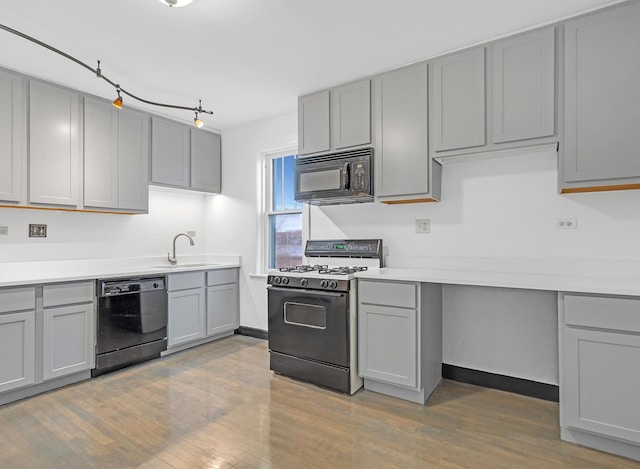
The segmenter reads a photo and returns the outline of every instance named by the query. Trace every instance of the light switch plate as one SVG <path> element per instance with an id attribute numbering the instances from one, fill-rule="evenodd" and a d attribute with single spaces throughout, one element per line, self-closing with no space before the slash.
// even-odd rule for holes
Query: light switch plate
<path id="1" fill-rule="evenodd" d="M 29 237 L 32 237 L 43 238 L 47 237 L 47 225 L 45 224 L 29 224 Z"/>
<path id="2" fill-rule="evenodd" d="M 0 226 L 0 235 L 8 235 L 9 226 Z"/>

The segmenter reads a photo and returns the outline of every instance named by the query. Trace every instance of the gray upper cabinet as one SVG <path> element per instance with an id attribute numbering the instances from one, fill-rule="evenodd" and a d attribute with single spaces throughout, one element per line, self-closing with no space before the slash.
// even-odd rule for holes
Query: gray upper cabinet
<path id="1" fill-rule="evenodd" d="M 217 193 L 221 192 L 221 136 L 217 134 L 197 129 L 191 129 L 191 174 L 190 187 L 196 189 L 208 192 Z"/>
<path id="2" fill-rule="evenodd" d="M 189 156 L 190 150 L 190 128 L 184 125 L 164 119 L 152 117 L 152 159 L 151 182 L 178 187 L 188 188 L 190 181 Z"/>
<path id="3" fill-rule="evenodd" d="M 433 188 L 431 182 L 431 161 L 428 150 L 427 64 L 422 63 L 388 72 L 374 77 L 374 87 L 375 163 L 375 183 L 377 200 L 386 203 L 410 201 L 430 201 L 439 198 L 439 186 L 440 166 L 434 162 Z"/>
<path id="4" fill-rule="evenodd" d="M 221 138 L 219 134 L 196 129 L 186 125 L 164 119 L 152 117 L 152 155 L 151 182 L 156 184 L 215 193 L 219 193 L 221 189 Z"/>
<path id="5" fill-rule="evenodd" d="M 25 132 L 25 101 L 23 97 L 24 80 L 18 76 L 0 71 L 0 202 L 20 203 L 22 196 L 22 164 L 26 156 L 25 147 L 23 139 Z"/>
<path id="6" fill-rule="evenodd" d="M 89 207 L 147 212 L 148 208 L 149 119 L 147 114 L 129 109 L 117 110 L 109 102 L 86 97 L 84 103 L 84 206 Z"/>
<path id="7" fill-rule="evenodd" d="M 302 155 L 326 151 L 330 150 L 330 136 L 329 91 L 327 90 L 300 97 L 298 101 L 298 138 L 299 154 Z"/>
<path id="8" fill-rule="evenodd" d="M 459 149 L 484 145 L 485 141 L 485 48 L 481 47 L 446 56 L 434 60 L 432 66 L 433 99 L 432 134 L 434 151 Z"/>
<path id="9" fill-rule="evenodd" d="M 555 131 L 554 115 L 555 71 L 555 32 L 553 28 L 543 30 L 499 41 L 493 45 L 493 142 L 498 143 L 542 137 L 553 135 Z"/>
<path id="10" fill-rule="evenodd" d="M 332 147 L 336 150 L 359 145 L 371 144 L 371 81 L 367 79 L 337 87 L 331 91 L 331 121 L 332 125 L 331 134 L 333 143 Z"/>
<path id="11" fill-rule="evenodd" d="M 29 202 L 33 204 L 46 204 L 77 207 L 79 199 L 81 148 L 80 127 L 79 123 L 80 99 L 79 95 L 68 90 L 39 82 L 31 81 L 30 86 L 29 115 Z"/>
<path id="12" fill-rule="evenodd" d="M 118 209 L 131 210 L 142 212 L 148 212 L 148 192 L 149 173 L 150 124 L 149 116 L 145 113 L 127 109 L 118 110 L 119 117 L 118 126 Z"/>
<path id="13" fill-rule="evenodd" d="M 371 144 L 371 79 L 365 79 L 301 97 L 299 98 L 298 115 L 299 154 L 303 156 L 308 154 L 332 151 Z"/>
<path id="14" fill-rule="evenodd" d="M 640 89 L 640 4 L 632 3 L 569 21 L 565 25 L 565 147 L 560 159 L 560 185 L 562 192 L 579 192 L 594 189 L 621 188 L 640 189 L 640 158 L 637 153 L 640 145 Z"/>

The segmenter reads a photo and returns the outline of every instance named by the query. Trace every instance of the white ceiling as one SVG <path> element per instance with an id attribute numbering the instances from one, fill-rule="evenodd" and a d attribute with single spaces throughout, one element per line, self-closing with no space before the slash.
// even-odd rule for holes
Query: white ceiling
<path id="1" fill-rule="evenodd" d="M 95 68 L 97 59 L 101 59 L 103 73 L 129 91 L 145 99 L 195 107 L 199 98 L 215 114 L 204 118 L 206 127 L 220 129 L 296 110 L 298 95 L 348 81 L 539 25 L 618 1 L 606 0 L 198 0 L 184 8 L 170 8 L 155 0 L 1 0 L 0 5 L 0 23 L 35 37 L 74 56 Z M 84 68 L 32 43 L 0 30 L 0 66 L 16 70 L 108 98 L 116 97 L 113 88 Z M 125 104 L 152 110 L 188 122 L 194 117 L 190 112 L 146 107 L 125 98 Z"/>

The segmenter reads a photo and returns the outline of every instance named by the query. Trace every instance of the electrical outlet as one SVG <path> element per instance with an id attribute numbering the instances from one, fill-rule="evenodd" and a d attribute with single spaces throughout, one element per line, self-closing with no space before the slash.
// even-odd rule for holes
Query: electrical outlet
<path id="1" fill-rule="evenodd" d="M 0 226 L 0 235 L 8 235 L 9 226 Z"/>
<path id="2" fill-rule="evenodd" d="M 557 218 L 556 221 L 556 229 L 577 229 L 577 219 L 575 218 Z"/>
<path id="3" fill-rule="evenodd" d="M 45 224 L 29 224 L 29 237 L 32 237 L 43 238 L 47 237 L 47 225 Z"/>
<path id="4" fill-rule="evenodd" d="M 423 234 L 430 233 L 430 219 L 416 219 L 415 222 L 415 233 Z"/>
<path id="5" fill-rule="evenodd" d="M 186 234 L 191 237 L 196 237 L 196 231 L 187 231 Z"/>

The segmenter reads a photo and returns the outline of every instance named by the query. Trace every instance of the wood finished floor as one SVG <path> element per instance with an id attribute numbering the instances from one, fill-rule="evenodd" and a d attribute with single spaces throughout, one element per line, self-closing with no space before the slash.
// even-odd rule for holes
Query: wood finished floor
<path id="1" fill-rule="evenodd" d="M 363 390 L 350 397 L 276 375 L 269 371 L 267 341 L 240 336 L 235 336 L 35 397 L 0 407 L 0 468 L 354 468 L 554 468 L 640 468 L 636 462 L 559 441 L 558 404 L 445 380 L 425 407 Z"/>

